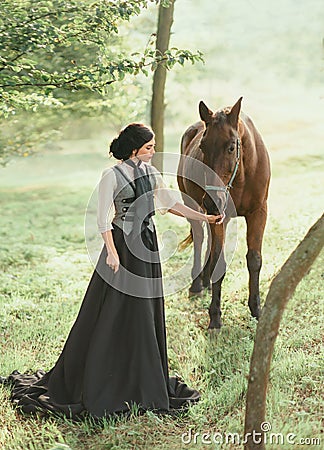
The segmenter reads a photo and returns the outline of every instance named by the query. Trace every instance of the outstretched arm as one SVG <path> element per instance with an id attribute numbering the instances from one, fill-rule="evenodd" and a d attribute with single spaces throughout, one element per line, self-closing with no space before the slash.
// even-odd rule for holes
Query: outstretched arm
<path id="1" fill-rule="evenodd" d="M 220 219 L 222 219 L 221 215 L 216 216 L 214 215 L 207 215 L 199 212 L 181 203 L 177 202 L 168 211 L 175 215 L 184 217 L 188 219 L 200 220 L 205 221 L 211 223 L 218 223 Z"/>
<path id="2" fill-rule="evenodd" d="M 165 186 L 164 182 L 161 175 L 154 166 L 151 166 L 154 172 L 156 180 L 155 191 L 154 189 L 156 200 L 157 208 L 162 214 L 162 211 L 166 212 L 166 211 L 170 212 L 175 215 L 187 218 L 188 219 L 199 220 L 211 223 L 215 223 L 220 224 L 224 221 L 224 217 L 220 215 L 219 216 L 209 215 L 204 214 L 197 211 L 191 208 L 176 200 L 173 192 Z"/>

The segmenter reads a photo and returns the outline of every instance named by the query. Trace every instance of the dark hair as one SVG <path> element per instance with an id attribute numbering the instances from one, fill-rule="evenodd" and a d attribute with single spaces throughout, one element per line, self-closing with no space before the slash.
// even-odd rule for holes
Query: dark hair
<path id="1" fill-rule="evenodd" d="M 148 127 L 143 124 L 139 123 L 131 123 L 120 131 L 119 135 L 111 142 L 110 147 L 110 152 L 116 159 L 121 160 L 125 160 L 129 158 L 134 150 L 138 150 L 146 143 L 153 139 L 154 135 L 153 131 Z"/>

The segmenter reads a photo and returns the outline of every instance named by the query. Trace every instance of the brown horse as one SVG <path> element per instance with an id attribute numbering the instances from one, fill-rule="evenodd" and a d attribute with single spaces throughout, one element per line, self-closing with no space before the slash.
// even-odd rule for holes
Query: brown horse
<path id="1" fill-rule="evenodd" d="M 178 184 L 185 204 L 208 213 L 222 215 L 218 223 L 210 225 L 209 244 L 206 254 L 204 268 L 201 267 L 201 256 L 203 240 L 203 228 L 201 222 L 191 220 L 191 234 L 183 242 L 183 247 L 194 242 L 194 262 L 191 274 L 193 280 L 189 291 L 189 295 L 198 294 L 205 288 L 210 288 L 211 279 L 212 299 L 209 310 L 210 321 L 208 329 L 219 329 L 221 325 L 221 286 L 226 270 L 224 250 L 226 227 L 232 216 L 244 216 L 247 224 L 247 243 L 248 251 L 246 256 L 249 275 L 249 298 L 248 303 L 252 316 L 258 319 L 260 314 L 259 275 L 262 263 L 261 248 L 267 216 L 267 200 L 270 177 L 270 165 L 268 153 L 261 136 L 251 119 L 241 111 L 242 96 L 233 107 L 229 107 L 213 112 L 201 101 L 199 105 L 200 121 L 189 127 L 183 135 L 181 145 L 181 156 L 177 174 Z"/>

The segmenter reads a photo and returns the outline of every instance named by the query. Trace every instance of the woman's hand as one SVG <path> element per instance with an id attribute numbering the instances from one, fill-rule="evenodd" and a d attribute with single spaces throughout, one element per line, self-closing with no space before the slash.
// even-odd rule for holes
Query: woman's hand
<path id="1" fill-rule="evenodd" d="M 107 252 L 106 263 L 109 267 L 113 269 L 115 273 L 118 271 L 120 262 L 119 259 L 118 253 L 115 246 L 113 237 L 112 232 L 112 230 L 108 230 L 104 232 L 102 232 L 102 236 L 105 243 Z"/>
<path id="2" fill-rule="evenodd" d="M 118 254 L 113 252 L 108 252 L 108 254 L 106 258 L 106 263 L 114 272 L 115 273 L 118 271 L 120 262 Z"/>
<path id="3" fill-rule="evenodd" d="M 207 223 L 216 224 L 220 225 L 219 224 L 223 223 L 223 222 L 225 218 L 225 214 L 221 214 L 223 215 L 205 215 Z"/>

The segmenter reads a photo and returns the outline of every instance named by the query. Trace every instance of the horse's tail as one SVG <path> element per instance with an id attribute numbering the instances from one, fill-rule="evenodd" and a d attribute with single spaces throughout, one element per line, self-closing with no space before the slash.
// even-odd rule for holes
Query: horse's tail
<path id="1" fill-rule="evenodd" d="M 190 230 L 190 234 L 182 241 L 180 242 L 178 246 L 178 250 L 181 251 L 185 250 L 193 241 L 193 237 L 192 228 Z"/>

